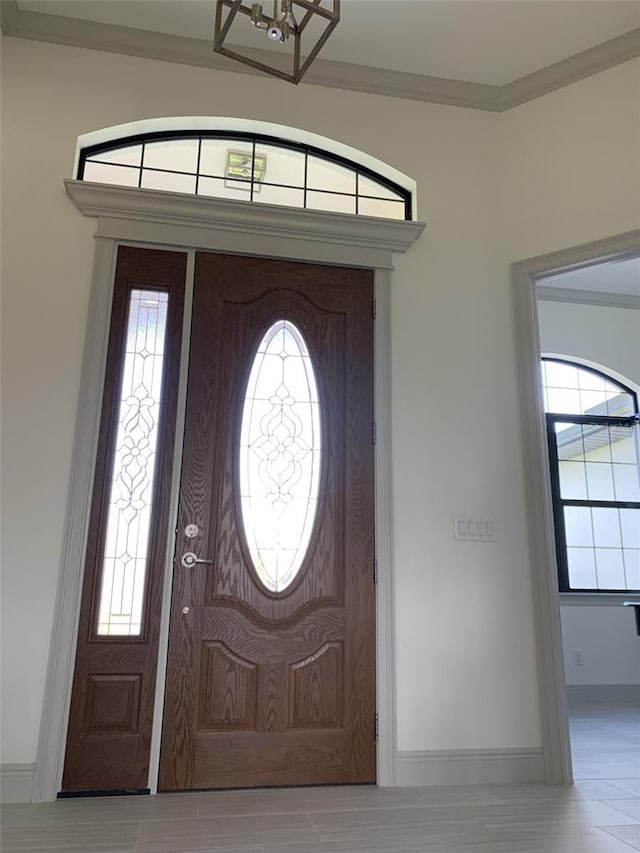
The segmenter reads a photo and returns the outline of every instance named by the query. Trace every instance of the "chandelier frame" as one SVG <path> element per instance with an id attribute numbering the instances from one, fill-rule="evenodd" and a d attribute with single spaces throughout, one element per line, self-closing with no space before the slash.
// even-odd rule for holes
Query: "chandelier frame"
<path id="1" fill-rule="evenodd" d="M 332 9 L 321 5 L 322 0 L 290 0 L 290 4 L 295 15 L 295 21 L 301 21 L 291 28 L 290 35 L 294 40 L 293 53 L 288 55 L 291 59 L 291 70 L 287 71 L 280 67 L 270 65 L 266 62 L 239 51 L 237 46 L 231 48 L 225 45 L 225 41 L 234 22 L 238 15 L 244 15 L 252 22 L 252 7 L 256 2 L 245 5 L 245 0 L 217 0 L 216 7 L 213 48 L 215 52 L 260 71 L 297 85 L 303 77 L 340 20 L 340 0 L 332 0 Z M 302 62 L 303 50 L 303 39 L 306 28 L 315 16 L 326 20 L 326 27 L 310 50 L 304 54 L 306 58 Z M 260 51 L 261 55 L 266 59 L 267 51 Z M 223 13 L 225 9 L 229 10 L 223 20 Z"/>

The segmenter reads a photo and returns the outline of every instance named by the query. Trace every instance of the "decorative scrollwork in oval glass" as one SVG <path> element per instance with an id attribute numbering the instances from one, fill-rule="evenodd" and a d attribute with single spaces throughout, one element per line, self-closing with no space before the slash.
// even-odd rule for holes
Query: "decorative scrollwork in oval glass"
<path id="1" fill-rule="evenodd" d="M 241 513 L 246 541 L 257 576 L 268 590 L 275 593 L 284 591 L 293 583 L 301 568 L 309 545 L 317 512 L 322 451 L 318 391 L 313 364 L 303 334 L 290 320 L 278 320 L 268 330 L 259 344 L 251 369 L 244 399 L 239 454 L 240 495 Z"/>

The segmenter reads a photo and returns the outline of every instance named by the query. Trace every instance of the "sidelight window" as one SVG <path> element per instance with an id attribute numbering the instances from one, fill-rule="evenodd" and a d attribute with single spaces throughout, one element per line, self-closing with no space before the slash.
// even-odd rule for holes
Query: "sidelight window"
<path id="1" fill-rule="evenodd" d="M 168 292 L 132 289 L 129 299 L 126 341 L 119 405 L 118 422 L 108 506 L 97 628 L 97 635 L 140 635 L 150 534 L 150 528 L 166 334 Z"/>

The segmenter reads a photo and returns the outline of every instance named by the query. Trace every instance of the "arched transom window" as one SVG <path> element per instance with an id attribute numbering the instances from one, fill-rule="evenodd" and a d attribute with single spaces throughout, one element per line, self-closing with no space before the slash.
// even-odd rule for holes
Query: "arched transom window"
<path id="1" fill-rule="evenodd" d="M 564 592 L 623 592 L 640 590 L 640 420 L 637 395 L 633 390 L 600 371 L 566 360 L 544 358 L 541 364 L 546 415 L 560 590 Z"/>
<path id="2" fill-rule="evenodd" d="M 77 178 L 86 181 L 184 193 L 195 195 L 399 220 L 410 220 L 412 216 L 412 199 L 410 191 L 370 168 L 332 152 L 301 142 L 289 141 L 263 134 L 222 130 L 190 131 L 180 130 L 140 134 L 87 146 L 80 150 Z"/>

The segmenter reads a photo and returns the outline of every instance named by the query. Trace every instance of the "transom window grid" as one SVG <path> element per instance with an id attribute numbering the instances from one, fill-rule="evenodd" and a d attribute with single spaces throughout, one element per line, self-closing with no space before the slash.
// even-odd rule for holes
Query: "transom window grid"
<path id="1" fill-rule="evenodd" d="M 640 591 L 640 419 L 636 393 L 599 371 L 556 359 L 544 359 L 542 366 L 545 407 L 554 400 L 553 392 L 562 388 L 566 393 L 565 404 L 561 405 L 562 397 L 556 396 L 556 408 L 567 410 L 575 405 L 577 413 L 548 411 L 546 416 L 560 592 L 621 593 Z"/>
<path id="2" fill-rule="evenodd" d="M 408 190 L 380 174 L 351 160 L 307 144 L 293 142 L 266 135 L 227 131 L 194 132 L 190 131 L 174 131 L 132 136 L 85 148 L 80 153 L 77 180 L 92 180 L 142 188 L 161 189 L 211 197 L 229 197 L 229 190 L 238 191 L 233 197 L 255 202 L 270 202 L 267 193 L 277 194 L 277 199 L 271 203 L 300 208 L 332 211 L 410 221 L 412 217 L 412 197 Z M 225 142 L 232 151 L 236 143 L 251 155 L 251 168 L 245 177 L 230 177 L 227 171 L 216 171 L 208 168 L 204 154 L 208 140 Z M 264 155 L 263 148 L 296 155 L 302 159 L 302 179 L 270 181 L 268 163 L 265 176 L 260 179 L 260 163 Z M 191 165 L 181 168 L 154 163 L 153 153 L 159 143 L 190 143 L 196 146 Z M 352 185 L 334 188 L 314 182 L 312 172 L 323 164 L 330 168 L 337 183 L 346 183 L 339 178 L 353 178 Z M 98 166 L 110 169 L 111 179 L 93 178 L 91 172 Z"/>

